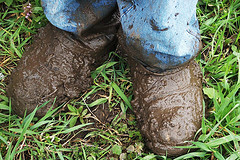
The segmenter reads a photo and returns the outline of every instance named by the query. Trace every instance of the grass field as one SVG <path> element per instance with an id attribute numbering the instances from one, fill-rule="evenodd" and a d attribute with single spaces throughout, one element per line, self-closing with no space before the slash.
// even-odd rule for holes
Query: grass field
<path id="1" fill-rule="evenodd" d="M 0 160 L 25 159 L 82 159 L 86 160 L 105 159 L 117 160 L 118 159 L 172 159 L 179 160 L 183 159 L 220 160 L 236 160 L 240 159 L 240 99 L 239 91 L 240 87 L 240 15 L 240 0 L 199 0 L 197 8 L 197 14 L 200 24 L 200 28 L 203 44 L 203 48 L 196 60 L 201 67 L 203 75 L 203 87 L 205 112 L 202 122 L 202 127 L 198 134 L 199 138 L 188 147 L 191 151 L 184 156 L 172 158 L 156 155 L 144 147 L 143 138 L 138 130 L 135 118 L 131 110 L 130 102 L 132 98 L 132 84 L 126 60 L 113 52 L 109 53 L 109 59 L 101 66 L 97 70 L 92 72 L 92 76 L 94 80 L 94 85 L 77 99 L 72 100 L 56 109 L 50 111 L 41 119 L 34 117 L 36 110 L 28 116 L 21 118 L 11 113 L 11 100 L 5 96 L 5 89 L 8 76 L 16 66 L 24 51 L 24 46 L 31 44 L 32 36 L 37 33 L 37 29 L 44 26 L 48 23 L 44 15 L 40 4 L 40 0 L 30 0 L 31 6 L 27 8 L 28 3 L 24 0 L 0 0 L 0 104 Z M 96 117 L 91 113 L 91 109 L 99 105 L 106 105 L 114 116 L 109 123 L 102 123 L 96 120 Z M 99 97 L 90 103 L 87 102 L 88 97 Z M 90 125 L 91 119 L 95 119 L 96 125 Z M 63 110 L 67 110 L 67 114 Z"/>

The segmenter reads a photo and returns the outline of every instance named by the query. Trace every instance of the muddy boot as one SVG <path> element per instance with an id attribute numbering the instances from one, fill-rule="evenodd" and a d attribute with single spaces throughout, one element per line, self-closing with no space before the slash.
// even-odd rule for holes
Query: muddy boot
<path id="1" fill-rule="evenodd" d="M 201 127 L 202 107 L 201 73 L 199 67 L 192 61 L 198 54 L 201 48 L 199 27 L 196 15 L 196 10 L 197 0 L 168 0 L 139 0 L 135 1 L 117 0 L 120 11 L 122 28 L 119 32 L 119 38 L 120 50 L 124 51 L 128 56 L 134 58 L 129 63 L 132 74 L 135 99 L 133 103 L 133 109 L 136 114 L 142 134 L 145 138 L 148 147 L 153 150 L 156 154 L 172 156 L 180 155 L 186 152 L 186 149 L 177 149 L 172 147 L 177 146 L 188 145 L 187 141 L 192 141 L 197 130 Z"/>
<path id="2" fill-rule="evenodd" d="M 193 61 L 190 62 L 184 66 L 160 73 L 155 73 L 151 72 L 141 65 L 132 59 L 130 59 L 130 63 L 133 83 L 134 93 L 135 98 L 132 104 L 140 127 L 141 132 L 146 139 L 145 140 L 148 147 L 155 153 L 160 155 L 177 156 L 186 153 L 188 149 L 178 149 L 173 146 L 185 146 L 191 144 L 185 141 L 193 141 L 196 133 L 201 128 L 202 112 L 202 82 L 201 84 L 202 76 L 199 66 Z"/>
<path id="3" fill-rule="evenodd" d="M 116 46 L 116 38 L 115 34 L 117 30 L 117 23 L 111 25 L 108 23 L 102 22 L 94 28 L 87 32 L 82 33 L 81 37 L 76 37 L 70 33 L 59 29 L 49 24 L 40 30 L 38 34 L 34 39 L 33 44 L 27 48 L 17 67 L 13 72 L 10 78 L 9 84 L 7 88 L 7 95 L 11 98 L 13 112 L 22 117 L 27 109 L 27 114 L 31 113 L 37 105 L 38 106 L 49 100 L 51 101 L 45 106 L 37 111 L 36 116 L 40 117 L 45 115 L 48 110 L 52 105 L 55 98 L 56 98 L 56 102 L 53 107 L 55 107 L 68 100 L 76 97 L 90 87 L 92 81 L 90 72 L 94 70 L 106 60 L 109 52 L 114 50 Z"/>

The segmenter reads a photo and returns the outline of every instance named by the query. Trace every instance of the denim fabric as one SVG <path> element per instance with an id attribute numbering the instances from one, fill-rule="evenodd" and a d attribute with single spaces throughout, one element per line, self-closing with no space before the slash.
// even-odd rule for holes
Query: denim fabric
<path id="1" fill-rule="evenodd" d="M 118 5 L 121 17 L 121 23 L 123 32 L 123 40 L 127 49 L 129 52 L 128 54 L 146 66 L 162 70 L 168 69 L 182 64 L 193 58 L 199 51 L 200 40 L 199 27 L 196 15 L 196 8 L 197 0 L 118 0 L 71 0 L 42 0 L 42 5 L 47 17 L 52 24 L 61 29 L 78 34 L 90 27 L 113 11 L 116 5 Z"/>
<path id="2" fill-rule="evenodd" d="M 120 9 L 122 29 L 125 36 L 124 40 L 131 56 L 140 61 L 147 66 L 154 68 L 167 69 L 184 63 L 195 56 L 199 49 L 200 36 L 198 22 L 196 18 L 196 8 L 197 0 L 126 0 L 117 0 Z"/>
<path id="3" fill-rule="evenodd" d="M 83 31 L 89 28 L 101 20 L 109 14 L 115 9 L 116 5 L 116 1 L 114 0 L 42 0 L 42 6 L 44 10 L 44 12 L 48 20 L 55 26 L 63 30 L 71 32 L 80 35 L 82 31 Z"/>

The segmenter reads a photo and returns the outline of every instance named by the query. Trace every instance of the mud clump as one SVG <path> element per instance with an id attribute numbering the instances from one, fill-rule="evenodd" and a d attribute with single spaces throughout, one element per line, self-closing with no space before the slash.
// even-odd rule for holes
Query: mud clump
<path id="1" fill-rule="evenodd" d="M 131 57 L 129 61 L 131 69 L 133 83 L 134 95 L 135 99 L 132 103 L 134 111 L 136 115 L 141 133 L 146 139 L 147 146 L 155 153 L 161 155 L 176 156 L 181 155 L 187 152 L 187 149 L 172 148 L 175 146 L 183 146 L 190 145 L 184 141 L 193 141 L 197 130 L 201 127 L 202 113 L 202 82 L 202 75 L 199 66 L 193 61 L 184 66 L 161 73 L 153 73 L 147 70 L 141 65 L 132 59 Z"/>
<path id="2" fill-rule="evenodd" d="M 87 33 L 82 37 L 77 39 L 74 35 L 56 28 L 49 23 L 46 27 L 42 28 L 34 39 L 33 44 L 28 47 L 25 52 L 18 65 L 10 77 L 9 84 L 7 87 L 7 95 L 11 98 L 13 111 L 20 116 L 23 116 L 26 109 L 28 114 L 34 110 L 36 106 L 39 106 L 49 100 L 51 101 L 45 106 L 37 111 L 36 116 L 40 117 L 45 115 L 48 110 L 52 105 L 55 98 L 57 98 L 54 107 L 72 98 L 78 97 L 79 93 L 83 92 L 91 85 L 92 81 L 90 72 L 96 69 L 96 67 L 103 63 L 106 58 L 108 52 L 114 50 L 116 45 L 116 40 L 115 31 L 113 30 L 109 33 Z"/>

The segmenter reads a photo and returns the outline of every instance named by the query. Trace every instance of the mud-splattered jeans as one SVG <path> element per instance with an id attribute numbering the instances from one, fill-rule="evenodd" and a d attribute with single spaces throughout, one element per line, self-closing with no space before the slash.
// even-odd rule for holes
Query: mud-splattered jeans
<path id="1" fill-rule="evenodd" d="M 80 35 L 85 30 L 91 27 L 105 17 L 112 13 L 114 9 L 118 6 L 120 13 L 121 20 L 122 36 L 121 40 L 123 44 L 126 44 L 130 56 L 139 61 L 147 67 L 153 68 L 160 71 L 167 69 L 186 63 L 198 53 L 200 46 L 200 40 L 199 27 L 196 15 L 196 8 L 197 0 L 42 0 L 42 5 L 47 18 L 55 26 L 61 29 Z"/>

